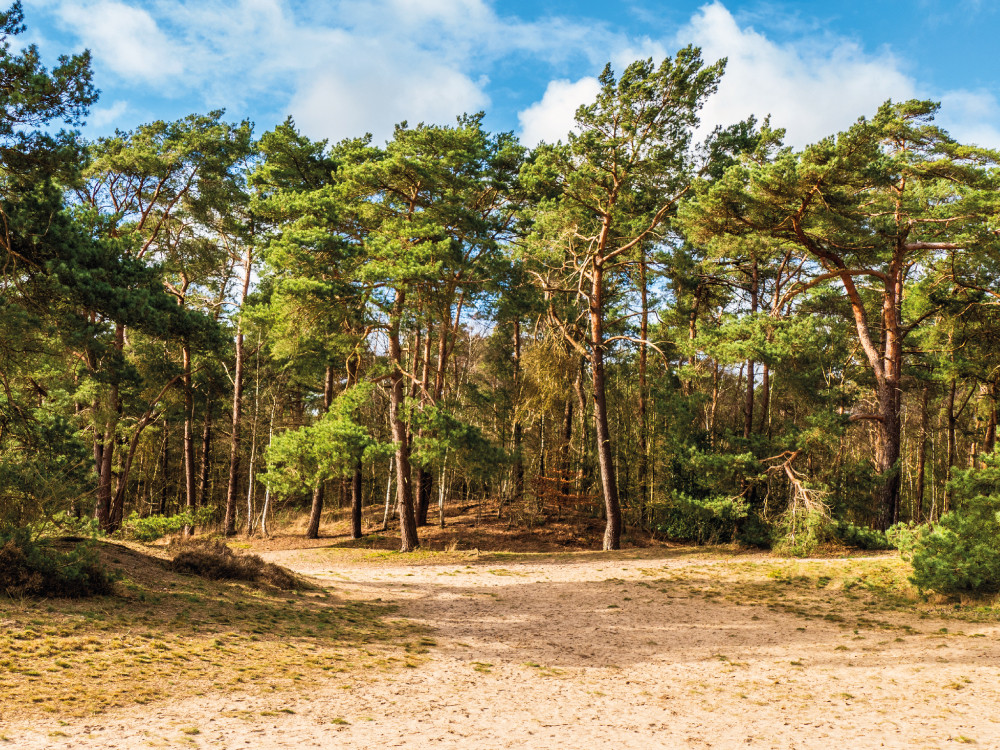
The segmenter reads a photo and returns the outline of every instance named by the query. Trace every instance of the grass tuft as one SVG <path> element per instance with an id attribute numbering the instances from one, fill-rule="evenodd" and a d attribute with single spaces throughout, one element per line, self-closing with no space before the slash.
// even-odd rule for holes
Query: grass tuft
<path id="1" fill-rule="evenodd" d="M 223 542 L 215 540 L 194 545 L 187 545 L 176 554 L 170 566 L 174 571 L 185 574 L 196 575 L 213 580 L 230 580 L 267 583 L 283 590 L 307 588 L 307 584 L 286 569 L 272 563 L 266 562 L 257 555 L 249 554 L 237 554 Z"/>

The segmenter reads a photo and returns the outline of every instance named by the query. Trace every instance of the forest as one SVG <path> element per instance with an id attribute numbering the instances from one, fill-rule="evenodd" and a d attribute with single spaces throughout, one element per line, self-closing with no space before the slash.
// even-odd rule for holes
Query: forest
<path id="1" fill-rule="evenodd" d="M 43 60 L 17 1 L 0 16 L 0 748 L 287 747 L 777 748 L 1000 747 L 1000 448 L 1000 152 L 956 139 L 937 124 L 949 109 L 932 100 L 888 101 L 804 148 L 765 111 L 719 126 L 707 121 L 730 64 L 689 45 L 668 56 L 606 66 L 564 138 L 528 147 L 475 111 L 445 123 L 399 122 L 390 136 L 319 140 L 292 115 L 269 129 L 214 109 L 98 135 L 100 48 Z M 264 16 L 264 6 L 310 15 L 320 3 L 156 3 L 179 14 L 204 5 Z M 139 16 L 154 4 L 100 2 L 85 12 Z M 733 20 L 720 0 L 699 10 Z"/>
<path id="2" fill-rule="evenodd" d="M 88 53 L 62 57 L 48 70 L 34 47 L 17 50 L 23 15 L 17 3 L 1 15 L 0 280 L 0 531 L 93 523 L 107 536 L 157 522 L 233 535 L 267 535 L 282 512 L 308 512 L 307 537 L 323 536 L 324 509 L 350 509 L 352 536 L 392 529 L 403 552 L 419 548 L 423 526 L 446 523 L 447 509 L 462 506 L 528 530 L 555 518 L 602 523 L 604 550 L 616 550 L 638 536 L 703 543 L 727 542 L 806 553 L 825 541 L 878 549 L 936 527 L 962 534 L 993 523 L 1000 374 L 999 153 L 954 139 L 933 123 L 939 105 L 930 101 L 890 102 L 801 151 L 784 145 L 780 122 L 754 118 L 708 131 L 698 114 L 725 74 L 725 61 L 705 61 L 696 47 L 601 73 L 599 96 L 576 112 L 576 129 L 559 142 L 525 149 L 512 133 L 487 133 L 482 114 L 464 114 L 451 124 L 401 123 L 384 145 L 363 134 L 335 143 L 309 140 L 291 118 L 264 133 L 219 111 L 144 124 L 89 141 L 75 131 L 98 98 Z"/>

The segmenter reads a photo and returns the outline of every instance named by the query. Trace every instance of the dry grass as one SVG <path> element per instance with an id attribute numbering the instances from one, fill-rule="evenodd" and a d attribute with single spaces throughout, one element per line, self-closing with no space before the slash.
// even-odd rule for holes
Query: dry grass
<path id="1" fill-rule="evenodd" d="M 81 600 L 0 599 L 0 723 L 13 712 L 20 718 L 42 712 L 58 716 L 87 716 L 115 707 L 199 694 L 212 690 L 239 690 L 250 686 L 259 691 L 299 689 L 321 679 L 328 680 L 363 670 L 388 669 L 420 660 L 408 641 L 419 637 L 416 626 L 393 617 L 393 606 L 341 600 L 323 591 L 287 593 L 267 587 L 212 581 L 171 572 L 165 561 L 136 546 L 102 544 L 101 555 L 119 577 L 113 595 Z"/>
<path id="2" fill-rule="evenodd" d="M 765 606 L 771 610 L 796 615 L 806 620 L 819 619 L 838 624 L 843 628 L 874 628 L 903 631 L 903 635 L 921 632 L 912 624 L 915 620 L 948 620 L 973 623 L 1000 623 L 1000 597 L 962 598 L 922 594 L 907 580 L 913 570 L 896 553 L 875 556 L 833 559 L 790 560 L 769 558 L 741 561 L 737 558 L 706 566 L 687 567 L 670 577 L 652 579 L 646 585 L 652 588 L 668 586 L 672 591 L 682 587 L 687 593 L 743 606 Z M 651 570 L 650 576 L 660 571 Z"/>
<path id="3" fill-rule="evenodd" d="M 208 540 L 182 546 L 175 553 L 170 565 L 171 569 L 179 573 L 199 576 L 212 580 L 224 580 L 265 583 L 283 590 L 305 589 L 314 587 L 281 566 L 266 562 L 258 556 L 251 553 L 236 553 L 221 540 Z"/>

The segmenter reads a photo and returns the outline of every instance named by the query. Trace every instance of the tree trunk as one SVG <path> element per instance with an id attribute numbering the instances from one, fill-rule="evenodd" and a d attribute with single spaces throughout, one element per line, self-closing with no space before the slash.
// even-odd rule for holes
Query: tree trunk
<path id="1" fill-rule="evenodd" d="M 523 429 L 520 421 L 517 416 L 518 401 L 520 397 L 521 361 L 521 343 L 520 320 L 515 318 L 513 322 L 513 355 L 512 359 L 514 371 L 513 375 L 515 403 L 514 408 L 515 416 L 513 424 L 513 443 L 514 463 L 513 467 L 514 485 L 514 501 L 523 501 L 524 491 L 524 469 L 522 453 Z"/>
<path id="2" fill-rule="evenodd" d="M 352 531 L 352 539 L 359 539 L 363 536 L 362 527 L 362 464 L 360 459 L 358 459 L 353 473 L 351 485 L 351 509 Z"/>
<path id="3" fill-rule="evenodd" d="M 541 411 L 539 419 L 539 450 L 538 454 L 539 470 L 539 477 L 547 476 L 547 449 L 546 436 L 546 416 L 544 411 Z"/>
<path id="4" fill-rule="evenodd" d="M 441 528 L 445 528 L 445 483 L 447 474 L 448 454 L 448 450 L 446 447 L 438 488 L 438 502 L 439 524 Z"/>
<path id="5" fill-rule="evenodd" d="M 648 306 L 647 269 L 644 249 L 639 265 L 641 309 L 638 373 L 638 417 L 639 443 L 638 469 L 639 509 L 640 520 L 644 517 L 644 508 L 648 493 L 648 463 L 647 386 L 646 382 L 648 350 L 647 344 L 649 311 Z"/>
<path id="6" fill-rule="evenodd" d="M 235 534 L 235 518 L 239 492 L 240 441 L 242 394 L 243 390 L 244 346 L 244 337 L 241 320 L 238 320 L 235 342 L 235 361 L 233 378 L 232 433 L 230 447 L 230 460 L 226 504 L 223 526 L 223 535 L 230 536 Z M 252 250 L 248 247 L 245 259 L 245 269 L 240 306 L 242 311 L 249 289 L 252 266 Z"/>
<path id="7" fill-rule="evenodd" d="M 579 473 L 578 494 L 584 494 L 589 486 L 588 455 L 587 402 L 587 398 L 584 386 L 584 380 L 586 361 L 582 356 L 579 362 L 579 368 L 574 383 L 574 389 L 577 399 L 580 423 L 579 436 Z"/>
<path id="8" fill-rule="evenodd" d="M 590 307 L 592 362 L 592 380 L 594 403 L 595 430 L 597 439 L 597 450 L 606 518 L 606 525 L 603 543 L 603 550 L 620 550 L 622 519 L 618 496 L 607 411 L 604 362 L 603 315 L 603 268 L 600 261 L 595 259 L 592 280 Z"/>
<path id="9" fill-rule="evenodd" d="M 316 539 L 319 535 L 319 529 L 324 499 L 324 482 L 321 482 L 313 489 L 310 518 L 305 536 L 310 539 Z M 327 363 L 324 379 L 324 395 L 323 414 L 327 413 L 331 406 L 333 394 L 333 366 Z"/>
<path id="10" fill-rule="evenodd" d="M 187 512 L 193 512 L 197 504 L 195 466 L 195 454 L 193 428 L 194 399 L 191 366 L 191 352 L 190 345 L 186 339 L 182 345 L 182 356 L 184 403 L 183 448 L 183 466 L 185 482 L 185 504 Z M 186 537 L 193 533 L 193 526 L 185 526 L 183 532 Z"/>
<path id="11" fill-rule="evenodd" d="M 990 387 L 987 399 L 990 405 L 990 414 L 987 425 L 983 449 L 985 453 L 991 454 L 995 451 L 996 442 L 998 419 L 998 388 L 996 383 L 992 383 Z"/>
<path id="12" fill-rule="evenodd" d="M 712 359 L 713 367 L 712 395 L 706 421 L 706 428 L 709 434 L 709 441 L 711 446 L 715 448 L 716 421 L 717 409 L 719 401 L 720 389 L 720 368 L 718 359 Z"/>
<path id="13" fill-rule="evenodd" d="M 433 486 L 434 478 L 432 472 L 427 467 L 420 467 L 417 472 L 417 480 L 418 498 L 416 512 L 416 520 L 417 526 L 424 526 L 428 524 L 428 519 L 429 505 Z"/>
<path id="14" fill-rule="evenodd" d="M 744 420 L 743 437 L 748 440 L 753 432 L 755 377 L 755 361 L 752 357 L 747 360 L 747 385 L 744 406 Z M 758 310 L 758 266 L 756 260 L 752 263 L 752 269 L 750 289 L 751 303 L 751 314 L 755 315 Z"/>
<path id="15" fill-rule="evenodd" d="M 951 491 L 949 485 L 952 477 L 957 455 L 957 443 L 956 436 L 957 416 L 955 412 L 955 401 L 957 386 L 957 378 L 951 377 L 946 409 L 947 425 L 947 461 L 945 487 L 945 491 L 942 509 L 943 513 L 949 512 L 951 502 Z"/>
<path id="16" fill-rule="evenodd" d="M 878 526 L 883 531 L 899 520 L 899 506 L 900 476 L 899 465 L 901 434 L 901 428 L 898 397 L 898 386 L 887 383 L 878 390 L 879 419 L 878 424 L 878 445 L 876 455 L 877 470 L 882 479 L 878 495 Z"/>
<path id="17" fill-rule="evenodd" d="M 99 456 L 98 473 L 97 508 L 96 515 L 101 529 L 107 533 L 114 533 L 120 523 L 115 521 L 116 510 L 113 506 L 114 490 L 114 480 L 113 463 L 116 440 L 116 428 L 121 417 L 123 409 L 117 382 L 112 375 L 112 381 L 109 386 L 109 416 L 100 448 L 95 447 L 95 457 Z M 123 350 L 125 329 L 123 324 L 117 324 L 115 331 L 114 348 L 120 356 Z M 119 508 L 117 515 L 121 517 L 123 511 Z"/>
<path id="18" fill-rule="evenodd" d="M 257 430 L 259 423 L 259 366 L 254 403 L 254 414 L 250 434 L 250 451 L 247 480 L 248 484 L 246 500 L 247 504 L 247 516 L 245 533 L 247 537 L 251 536 L 254 530 L 254 517 L 255 506 L 254 502 L 255 492 L 255 473 Z"/>
<path id="19" fill-rule="evenodd" d="M 393 469 L 395 465 L 394 457 L 389 464 L 389 468 L 386 488 L 384 514 L 382 528 L 383 532 L 388 531 L 389 527 L 389 522 L 391 511 L 391 507 L 393 479 Z"/>
<path id="20" fill-rule="evenodd" d="M 406 425 L 403 420 L 404 394 L 404 377 L 400 336 L 400 324 L 405 302 L 405 292 L 397 290 L 392 312 L 388 336 L 390 358 L 393 368 L 390 378 L 390 401 L 389 418 L 393 440 L 396 445 L 397 495 L 400 512 L 401 538 L 401 552 L 409 552 L 415 550 L 419 545 L 411 484 L 411 470 L 409 456 L 410 448 Z"/>
<path id="21" fill-rule="evenodd" d="M 112 464 L 114 433 L 113 427 L 109 424 L 105 429 L 102 441 L 95 446 L 95 455 L 99 461 L 98 468 L 97 506 L 96 515 L 100 528 L 107 533 L 113 532 L 111 513 L 113 492 L 112 481 Z"/>
<path id="22" fill-rule="evenodd" d="M 562 452 L 560 472 L 561 493 L 564 497 L 570 495 L 571 451 L 572 432 L 574 415 L 573 400 L 573 396 L 571 395 L 566 398 L 564 409 L 563 422 L 563 429 L 561 453 Z"/>
<path id="23" fill-rule="evenodd" d="M 923 522 L 923 508 L 925 485 L 926 451 L 929 426 L 929 411 L 928 406 L 929 402 L 930 388 L 925 385 L 922 395 L 921 408 L 921 419 L 917 450 L 917 475 L 915 493 L 915 521 L 919 523 Z"/>
<path id="24" fill-rule="evenodd" d="M 770 438 L 770 417 L 770 372 L 768 364 L 764 363 L 762 367 L 761 394 L 760 423 L 758 431 Z"/>
<path id="25" fill-rule="evenodd" d="M 845 271 L 840 277 L 850 302 L 860 345 L 865 353 L 876 380 L 877 414 L 863 417 L 877 420 L 876 468 L 882 478 L 875 498 L 876 504 L 875 512 L 876 524 L 883 531 L 899 520 L 901 473 L 899 469 L 901 438 L 901 381 L 903 354 L 903 332 L 901 320 L 902 291 L 903 279 L 902 248 L 897 248 L 897 253 L 891 264 L 882 292 L 881 350 L 873 342 L 864 303 L 856 287 L 854 278 Z"/>
<path id="26" fill-rule="evenodd" d="M 692 306 L 689 312 L 688 321 L 688 337 L 690 350 L 688 356 L 688 360 L 689 373 L 682 386 L 682 394 L 686 396 L 692 395 L 694 391 L 694 385 L 696 358 L 694 351 L 694 341 L 697 336 L 697 324 L 701 298 L 701 285 L 696 288 Z"/>
<path id="27" fill-rule="evenodd" d="M 202 438 L 202 447 L 198 494 L 199 505 L 203 507 L 209 503 L 208 490 L 208 485 L 210 466 L 211 429 L 212 419 L 213 395 L 210 388 L 206 395 L 204 420 Z"/>
<path id="28" fill-rule="evenodd" d="M 163 515 L 166 513 L 168 498 L 168 489 L 169 451 L 169 422 L 164 418 L 163 423 L 162 476 L 163 474 L 163 480 L 158 514 Z"/>
<path id="29" fill-rule="evenodd" d="M 417 472 L 417 494 L 415 514 L 417 527 L 427 525 L 427 518 L 433 481 L 433 476 L 428 466 L 419 466 Z M 430 399 L 430 374 L 432 343 L 431 326 L 428 322 L 427 334 L 424 341 L 420 385 L 420 409 L 424 407 Z M 421 438 L 425 434 L 422 428 L 418 433 Z"/>

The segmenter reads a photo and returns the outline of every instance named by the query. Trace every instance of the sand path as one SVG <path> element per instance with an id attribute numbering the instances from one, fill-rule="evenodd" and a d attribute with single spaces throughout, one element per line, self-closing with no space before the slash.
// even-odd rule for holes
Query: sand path
<path id="1" fill-rule="evenodd" d="M 425 624 L 434 645 L 417 668 L 356 676 L 298 694 L 221 694 L 164 702 L 65 725 L 45 724 L 5 731 L 16 747 L 126 748 L 185 745 L 191 747 L 520 748 L 936 748 L 966 744 L 1000 748 L 1000 628 L 961 623 L 963 634 L 936 632 L 942 624 L 898 615 L 919 631 L 916 635 L 804 617 L 760 604 L 741 604 L 697 591 L 699 584 L 711 576 L 712 562 L 692 558 L 568 560 L 564 558 L 512 563 L 333 567 L 319 549 L 267 553 L 270 559 L 318 578 L 345 597 L 397 602 L 403 615 Z"/>

